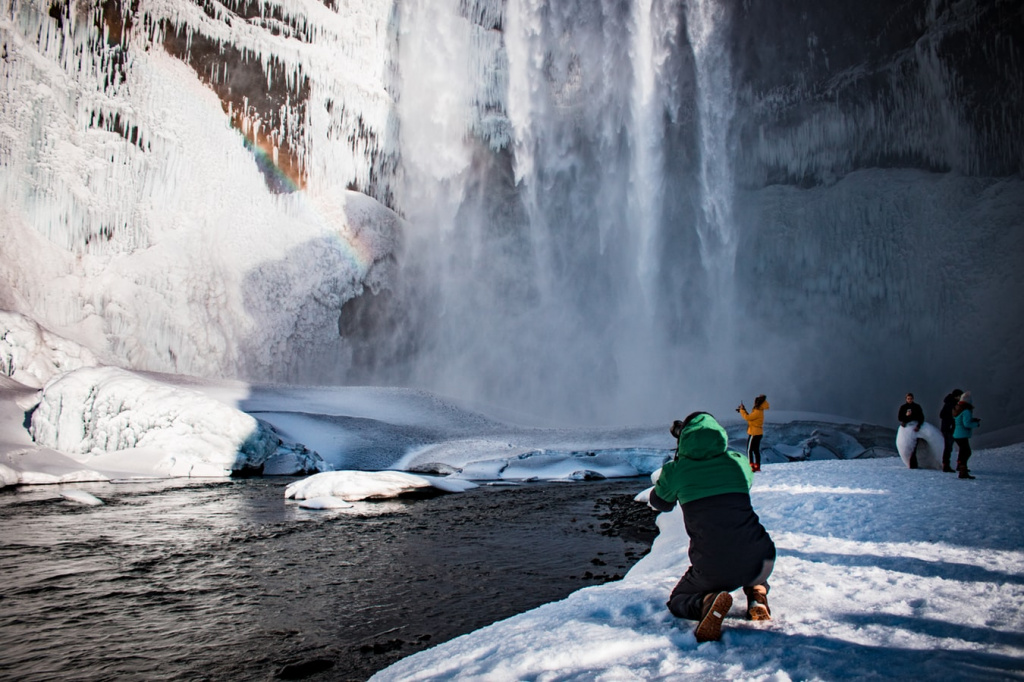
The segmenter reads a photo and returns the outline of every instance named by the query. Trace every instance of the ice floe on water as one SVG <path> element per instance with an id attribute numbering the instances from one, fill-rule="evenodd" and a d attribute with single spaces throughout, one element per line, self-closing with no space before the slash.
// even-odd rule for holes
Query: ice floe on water
<path id="1" fill-rule="evenodd" d="M 335 498 L 346 501 L 355 501 L 373 499 L 388 499 L 416 492 L 461 492 L 478 486 L 470 481 L 419 475 L 396 471 L 365 472 L 361 471 L 338 471 L 319 473 L 286 486 L 285 495 L 286 499 L 307 500 L 329 498 Z"/>

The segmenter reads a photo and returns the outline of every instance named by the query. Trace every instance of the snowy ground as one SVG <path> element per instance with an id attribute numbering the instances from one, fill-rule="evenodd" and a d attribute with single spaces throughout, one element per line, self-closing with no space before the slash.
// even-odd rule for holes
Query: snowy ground
<path id="1" fill-rule="evenodd" d="M 663 606 L 668 593 L 687 565 L 686 538 L 679 510 L 659 516 L 660 533 L 651 552 L 621 581 L 583 589 L 560 602 L 552 603 L 406 658 L 371 678 L 378 681 L 465 680 L 604 681 L 702 679 L 729 680 L 940 679 L 999 680 L 1024 678 L 1024 522 L 1021 518 L 1020 492 L 1024 483 L 1024 444 L 976 452 L 972 464 L 978 480 L 958 480 L 955 475 L 904 468 L 899 458 L 765 465 L 752 490 L 754 504 L 779 549 L 770 598 L 774 619 L 766 624 L 743 620 L 741 594 L 737 598 L 720 642 L 696 644 L 692 623 L 673 618 Z"/>

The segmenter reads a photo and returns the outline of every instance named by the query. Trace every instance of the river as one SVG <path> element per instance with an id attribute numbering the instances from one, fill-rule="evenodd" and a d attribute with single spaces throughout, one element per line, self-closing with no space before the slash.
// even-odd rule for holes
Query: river
<path id="1" fill-rule="evenodd" d="M 644 479 L 492 486 L 431 498 L 359 503 L 347 510 L 308 511 L 283 498 L 289 478 L 255 478 L 225 481 L 183 479 L 74 485 L 106 501 L 103 506 L 85 506 L 64 500 L 57 485 L 0 491 L 0 669 L 7 680 L 217 680 L 258 679 L 363 680 L 399 658 L 567 595 L 582 587 L 620 578 L 648 550 L 655 531 L 652 512 L 630 500 L 649 483 Z"/>

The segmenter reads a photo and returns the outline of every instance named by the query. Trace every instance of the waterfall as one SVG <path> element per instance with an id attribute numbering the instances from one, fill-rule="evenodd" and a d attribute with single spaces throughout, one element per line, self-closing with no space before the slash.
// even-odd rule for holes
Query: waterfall
<path id="1" fill-rule="evenodd" d="M 738 0 L 374 0 L 338 3 L 224 1 L 211 8 L 182 0 L 94 4 L 8 0 L 0 21 L 0 192 L 0 304 L 53 329 L 74 330 L 111 364 L 154 371 L 288 382 L 342 382 L 414 386 L 557 423 L 635 423 L 683 416 L 692 409 L 725 410 L 763 390 L 783 405 L 886 420 L 888 397 L 866 406 L 863 395 L 948 392 L 950 382 L 988 394 L 985 413 L 1014 424 L 1019 327 L 1024 194 L 1024 32 L 1009 2 L 789 3 L 784 7 Z"/>
<path id="2" fill-rule="evenodd" d="M 647 313 L 653 313 L 655 277 L 655 258 L 653 246 L 659 227 L 658 211 L 664 186 L 662 155 L 664 142 L 660 122 L 662 109 L 657 89 L 657 69 L 652 21 L 652 0 L 639 0 L 634 3 L 632 64 L 634 73 L 632 99 L 634 135 L 633 168 L 629 198 L 630 202 L 629 211 L 634 217 L 638 236 L 638 270 Z"/>
<path id="3" fill-rule="evenodd" d="M 727 5 L 717 0 L 688 0 L 686 6 L 687 29 L 693 52 L 697 85 L 696 100 L 698 115 L 700 159 L 699 170 L 701 215 L 695 224 L 700 240 L 701 259 L 709 277 L 712 320 L 709 324 L 709 335 L 717 352 L 712 355 L 722 372 L 735 365 L 727 360 L 734 354 L 737 330 L 735 324 L 736 293 L 735 288 L 735 265 L 737 249 L 737 237 L 733 214 L 734 188 L 730 142 L 730 128 L 735 111 L 731 61 L 724 37 L 727 19 Z"/>
<path id="4" fill-rule="evenodd" d="M 401 266 L 408 321 L 397 333 L 417 338 L 409 369 L 413 382 L 449 394 L 573 420 L 661 418 L 683 386 L 701 386 L 704 393 L 723 388 L 732 337 L 732 276 L 735 257 L 728 141 L 733 106 L 728 57 L 722 44 L 724 17 L 712 2 L 686 6 L 679 0 L 620 2 L 509 0 L 498 18 L 486 3 L 406 3 L 400 8 L 398 108 L 403 151 L 401 200 L 411 227 Z M 699 92 L 696 122 L 682 115 L 695 88 Z M 684 20 L 694 46 L 692 61 L 685 54 Z M 691 320 L 693 310 L 710 319 Z M 697 200 L 700 208 L 678 207 Z"/>
<path id="5" fill-rule="evenodd" d="M 402 204 L 411 227 L 401 267 L 408 322 L 396 333 L 416 336 L 417 345 L 409 365 L 413 382 L 446 393 L 539 414 L 577 419 L 610 418 L 640 407 L 664 375 L 662 339 L 656 314 L 661 263 L 657 248 L 663 232 L 665 83 L 672 83 L 675 74 L 663 72 L 680 28 L 672 2 L 652 1 L 633 6 L 618 2 L 508 0 L 500 17 L 481 3 L 405 3 L 399 17 L 399 117 L 402 140 Z"/>

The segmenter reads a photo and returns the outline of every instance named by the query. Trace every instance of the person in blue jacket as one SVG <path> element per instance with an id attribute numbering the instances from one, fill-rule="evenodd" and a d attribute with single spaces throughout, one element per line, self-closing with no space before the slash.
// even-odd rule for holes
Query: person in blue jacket
<path id="1" fill-rule="evenodd" d="M 969 441 L 973 434 L 973 429 L 980 426 L 980 419 L 973 417 L 974 406 L 971 402 L 971 392 L 968 390 L 963 393 L 953 412 L 955 425 L 953 435 L 954 441 L 958 447 L 957 470 L 961 479 L 975 479 L 970 473 L 966 463 L 973 453 Z"/>
<path id="2" fill-rule="evenodd" d="M 732 605 L 731 591 L 742 588 L 747 597 L 747 618 L 751 620 L 770 620 L 767 580 L 774 566 L 777 549 L 752 507 L 749 493 L 754 475 L 744 454 L 729 451 L 726 430 L 707 412 L 695 412 L 682 421 L 674 421 L 671 431 L 678 441 L 676 457 L 663 466 L 648 499 L 649 505 L 661 512 L 671 511 L 679 502 L 689 542 L 690 566 L 670 594 L 667 607 L 677 617 L 699 621 L 694 634 L 698 642 L 719 640 L 722 622 Z"/>

